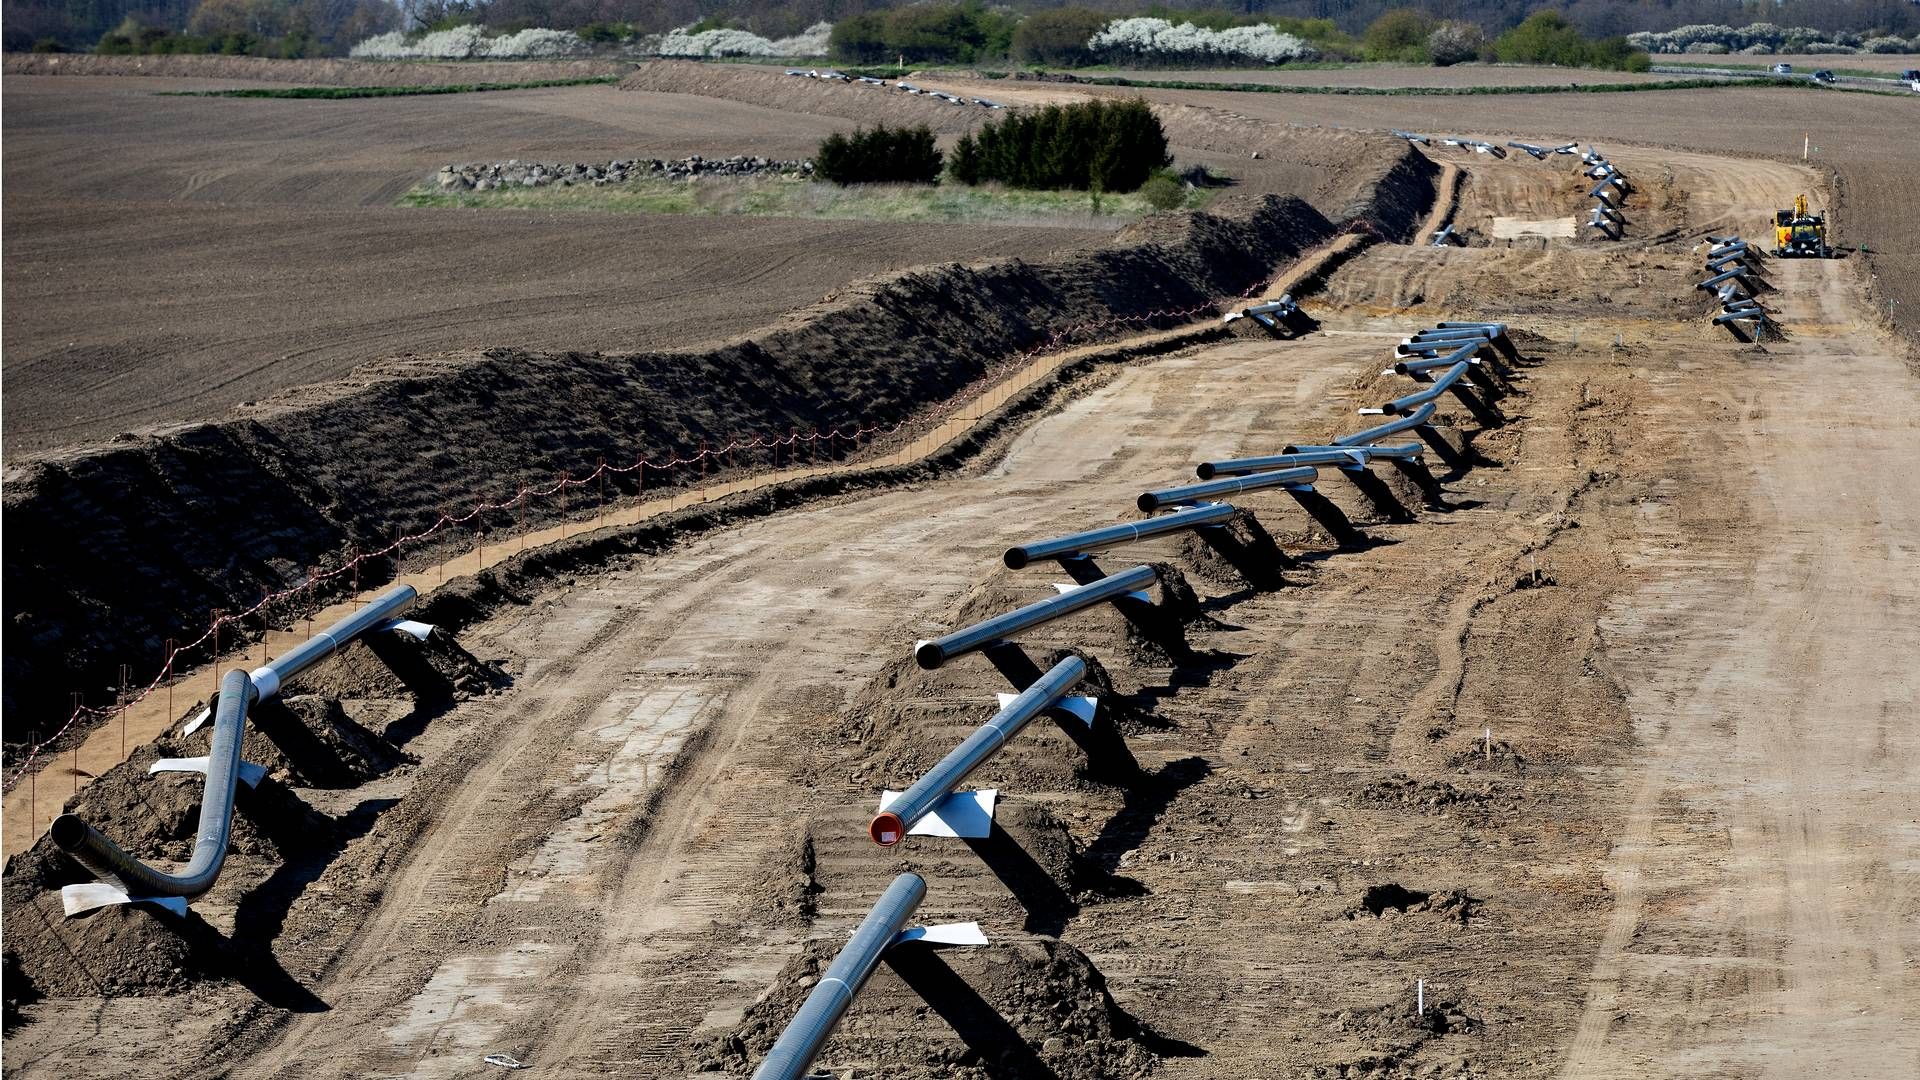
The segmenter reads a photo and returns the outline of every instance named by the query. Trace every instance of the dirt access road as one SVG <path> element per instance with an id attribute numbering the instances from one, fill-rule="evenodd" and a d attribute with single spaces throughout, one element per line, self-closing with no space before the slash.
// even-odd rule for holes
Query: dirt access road
<path id="1" fill-rule="evenodd" d="M 1771 276 L 1794 335 L 1707 387 L 1690 365 L 1658 374 L 1645 419 L 1673 439 L 1675 475 L 1639 512 L 1639 545 L 1627 557 L 1641 583 L 1602 620 L 1610 666 L 1627 690 L 1642 748 L 1622 833 L 1607 874 L 1616 897 L 1565 1077 L 1802 1076 L 1812 1067 L 1843 1076 L 1914 1076 L 1920 1064 L 1920 820 L 1920 752 L 1913 659 L 1920 646 L 1920 485 L 1902 462 L 1920 424 L 1920 387 L 1862 317 L 1856 280 L 1843 263 L 1776 263 Z M 1739 496 L 1730 506 L 1706 496 L 1717 485 Z"/>

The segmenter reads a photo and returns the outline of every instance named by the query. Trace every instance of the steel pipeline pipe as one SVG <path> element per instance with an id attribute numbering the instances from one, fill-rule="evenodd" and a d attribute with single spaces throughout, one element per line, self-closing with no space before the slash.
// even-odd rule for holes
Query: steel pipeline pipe
<path id="1" fill-rule="evenodd" d="M 1486 331 L 1473 331 L 1455 332 L 1450 331 L 1430 336 L 1415 336 L 1403 339 L 1396 346 L 1396 355 L 1415 353 L 1436 353 L 1464 348 L 1496 347 L 1509 340 L 1505 334 Z"/>
<path id="2" fill-rule="evenodd" d="M 752 1075 L 752 1080 L 803 1080 L 832 1031 L 925 897 L 927 885 L 919 875 L 905 872 L 896 877 L 857 928 Z"/>
<path id="3" fill-rule="evenodd" d="M 102 880 L 121 884 L 133 898 L 161 896 L 196 897 L 211 888 L 219 875 L 231 840 L 232 814 L 241 761 L 241 751 L 248 708 L 256 699 L 253 683 L 245 672 L 233 669 L 222 680 L 195 841 L 188 864 L 176 875 L 154 870 L 126 852 L 76 815 L 64 813 L 55 819 L 50 831 L 57 846 Z"/>
<path id="4" fill-rule="evenodd" d="M 1334 445 L 1344 446 L 1365 445 L 1384 437 L 1413 429 L 1430 421 L 1437 411 L 1436 406 L 1430 401 L 1411 414 L 1368 429 L 1335 439 Z"/>
<path id="5" fill-rule="evenodd" d="M 414 601 L 418 593 L 411 585 L 397 585 L 361 609 L 321 631 L 287 653 L 248 673 L 259 702 L 276 696 L 284 683 L 338 651 L 363 634 L 392 621 Z M 185 733 L 191 734 L 203 724 L 217 704 L 217 700 L 185 727 Z"/>
<path id="6" fill-rule="evenodd" d="M 1364 465 L 1368 456 L 1366 449 L 1325 448 L 1317 450 L 1200 463 L 1196 468 L 1196 475 L 1202 480 L 1211 480 L 1218 476 L 1233 476 L 1272 470 L 1333 464 L 1343 467 L 1351 465 Z"/>
<path id="7" fill-rule="evenodd" d="M 1489 343 L 1484 339 L 1473 339 L 1455 348 L 1449 345 L 1452 351 L 1443 356 L 1437 355 L 1416 359 L 1398 359 L 1389 371 L 1398 374 L 1411 374 L 1439 367 L 1448 367 L 1461 362 L 1476 363 L 1475 354 Z"/>
<path id="8" fill-rule="evenodd" d="M 903 841 L 909 830 L 1033 720 L 1052 708 L 1087 675 L 1086 663 L 1076 656 L 1067 656 L 985 722 L 869 823 L 869 837 L 880 846 L 891 846 Z"/>
<path id="9" fill-rule="evenodd" d="M 1468 369 L 1469 365 L 1463 361 L 1456 364 L 1421 391 L 1392 400 L 1375 409 L 1362 409 L 1358 411 L 1363 415 L 1381 414 L 1392 415 L 1404 415 L 1425 404 L 1432 402 L 1453 387 Z"/>
<path id="10" fill-rule="evenodd" d="M 1503 334 L 1508 328 L 1508 324 L 1500 322 L 1452 321 L 1442 321 L 1435 324 L 1435 329 L 1488 329 Z"/>
<path id="11" fill-rule="evenodd" d="M 1738 278 L 1743 280 L 1751 273 L 1746 267 L 1738 267 L 1723 271 L 1696 284 L 1696 289 L 1709 290 L 1723 282 Z"/>
<path id="12" fill-rule="evenodd" d="M 1411 443 L 1392 446 L 1367 446 L 1343 447 L 1300 445 L 1288 447 L 1291 452 L 1308 453 L 1325 450 L 1357 451 L 1363 453 L 1369 461 L 1376 459 L 1403 460 L 1413 459 L 1422 456 L 1424 449 L 1419 443 Z"/>
<path id="13" fill-rule="evenodd" d="M 1423 373 L 1438 368 L 1446 368 L 1462 361 L 1474 366 L 1481 366 L 1483 362 L 1478 356 L 1468 355 L 1462 360 L 1457 352 L 1444 356 L 1431 356 L 1417 359 L 1397 360 L 1393 366 L 1383 370 L 1382 374 L 1395 374 L 1410 375 Z"/>
<path id="14" fill-rule="evenodd" d="M 1224 503 L 1212 503 L 1183 510 L 1143 522 L 1119 524 L 1012 547 L 1003 552 L 1003 561 L 1009 569 L 1021 569 L 1037 559 L 1062 557 L 1094 549 L 1135 542 L 1159 535 L 1224 523 L 1236 513 L 1232 506 Z"/>
<path id="15" fill-rule="evenodd" d="M 936 670 L 949 660 L 983 648 L 1010 635 L 1144 588 L 1157 580 L 1152 567 L 1141 565 L 1108 576 L 932 640 L 919 642 L 915 648 L 915 659 L 921 668 Z"/>
<path id="16" fill-rule="evenodd" d="M 1402 341 L 1415 343 L 1430 342 L 1461 341 L 1477 339 L 1491 339 L 1503 336 L 1505 327 L 1478 326 L 1480 327 L 1444 327 L 1419 330 L 1409 335 Z"/>
<path id="17" fill-rule="evenodd" d="M 1251 316 L 1260 314 L 1285 313 L 1289 312 L 1296 306 L 1290 293 L 1282 295 L 1278 300 L 1269 301 L 1246 308 L 1245 313 Z"/>
<path id="18" fill-rule="evenodd" d="M 1200 483 L 1141 493 L 1136 503 L 1143 512 L 1150 512 L 1161 507 L 1222 495 L 1229 495 L 1292 484 L 1311 483 L 1317 476 L 1317 470 L 1310 466 L 1299 467 L 1217 479 Z"/>

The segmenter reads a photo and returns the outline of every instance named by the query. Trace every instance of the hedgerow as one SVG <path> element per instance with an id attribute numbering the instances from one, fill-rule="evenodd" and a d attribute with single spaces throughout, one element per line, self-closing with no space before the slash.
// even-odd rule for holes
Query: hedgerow
<path id="1" fill-rule="evenodd" d="M 851 136 L 835 133 L 821 143 L 814 160 L 814 174 L 818 179 L 842 185 L 869 183 L 933 183 L 939 179 L 944 158 L 935 146 L 935 137 L 928 126 L 891 128 L 882 124 L 872 129 L 859 129 Z"/>
<path id="2" fill-rule="evenodd" d="M 961 183 L 999 182 L 1014 188 L 1092 190 L 1117 193 L 1137 190 L 1154 172 L 1170 163 L 1164 130 L 1144 100 L 1135 99 L 1119 101 L 1097 100 L 1019 112 L 986 124 L 975 134 L 963 136 L 954 149 L 950 172 Z"/>

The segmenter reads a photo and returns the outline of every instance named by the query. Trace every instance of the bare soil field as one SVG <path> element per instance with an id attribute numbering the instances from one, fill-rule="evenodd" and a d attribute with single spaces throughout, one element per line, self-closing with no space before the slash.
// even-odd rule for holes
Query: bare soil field
<path id="1" fill-rule="evenodd" d="M 36 473 L 35 511 L 95 514 L 138 468 L 224 461 L 215 438 L 246 438 L 326 461 L 304 491 L 385 497 L 430 513 L 436 472 L 510 467 L 604 439 L 674 437 L 644 413 L 696 396 L 674 423 L 840 408 L 855 396 L 909 411 L 944 397 L 1067 310 L 1219 296 L 1271 271 L 1297 281 L 1313 331 L 1277 341 L 1240 322 L 1221 341 L 1064 372 L 947 465 L 834 486 L 792 506 L 617 529 L 444 586 L 425 605 L 457 632 L 417 649 L 355 647 L 307 677 L 247 747 L 272 777 L 245 800 L 230 872 L 182 921 L 132 906 L 65 921 L 52 887 L 85 877 L 44 839 L 7 863 L 7 1069 L 19 1077 L 474 1077 L 502 1052 L 552 1076 L 746 1077 L 888 879 L 913 869 L 931 885 L 916 922 L 980 921 L 987 947 L 897 951 L 861 994 L 817 1062 L 829 1075 L 920 1080 L 1625 1077 L 1910 1076 L 1920 1067 L 1920 742 L 1909 721 L 1920 692 L 1920 477 L 1904 450 L 1920 435 L 1920 382 L 1872 293 L 1901 263 L 1770 260 L 1762 299 L 1786 328 L 1779 340 L 1739 345 L 1707 324 L 1694 245 L 1706 230 L 1760 235 L 1765 213 L 1840 176 L 1843 228 L 1890 227 L 1898 186 L 1879 203 L 1853 186 L 1895 176 L 1913 148 L 1873 142 L 1884 99 L 1838 94 L 1823 162 L 1734 142 L 1781 122 L 1763 111 L 1667 116 L 1651 92 L 1624 114 L 1527 112 L 1537 99 L 1479 99 L 1391 120 L 1357 111 L 1332 123 L 1598 141 L 1633 181 L 1625 240 L 1494 235 L 1499 218 L 1550 221 L 1584 200 L 1569 163 L 1458 154 L 1339 172 L 1320 198 L 1382 208 L 1346 237 L 1317 205 L 1269 197 L 1251 216 L 1154 218 L 1106 250 L 1034 266 L 956 267 L 895 277 L 729 352 L 652 358 L 507 353 L 365 370 L 365 385 L 285 394 L 190 442 L 157 440 Z M 864 833 L 881 788 L 904 786 L 990 714 L 1004 682 L 980 656 L 921 671 L 913 643 L 1052 594 L 1053 567 L 1002 568 L 1007 544 L 1133 518 L 1136 493 L 1186 481 L 1196 462 L 1321 442 L 1376 421 L 1356 413 L 1412 386 L 1382 369 L 1401 334 L 1440 319 L 1506 320 L 1516 355 L 1474 410 L 1445 399 L 1429 489 L 1396 477 L 1371 493 L 1328 469 L 1315 488 L 1338 512 L 1313 519 L 1279 490 L 1238 494 L 1234 537 L 1272 537 L 1266 562 L 1230 564 L 1193 539 L 1162 538 L 1101 555 L 1103 568 L 1154 567 L 1152 623 L 1101 607 L 1021 635 L 1036 660 L 1084 656 L 1101 711 L 1087 746 L 1036 723 L 970 781 L 1001 796 L 993 834 L 971 844 L 921 837 L 882 851 Z M 152 859 L 178 858 L 193 798 L 186 777 L 147 777 L 147 760 L 204 747 L 169 735 L 83 788 L 74 803 Z M 1164 96 L 1181 138 L 1218 152 L 1302 132 L 1303 158 L 1375 142 L 1255 112 L 1268 95 Z M 490 448 L 433 421 L 470 412 L 521 425 Z M 580 385 L 616 390 L 543 415 L 529 402 Z M 1470 246 L 1435 250 L 1417 236 L 1451 213 Z M 225 542 L 249 554 L 300 538 L 255 531 Z M 1313 244 L 1343 257 L 1311 274 L 1294 261 Z M 408 438 L 455 436 L 424 464 Z M 1364 228 L 1413 213 L 1404 237 Z M 202 471 L 168 482 L 217 493 Z"/>
<path id="2" fill-rule="evenodd" d="M 161 97 L 154 91 L 215 86 L 204 81 L 5 77 L 5 446 L 10 456 L 118 434 L 161 422 L 210 418 L 288 387 L 341 377 L 357 365 L 399 354 L 501 346 L 595 351 L 703 344 L 751 332 L 855 279 L 928 262 L 1039 255 L 1105 239 L 1105 233 L 1043 228 L 951 228 L 765 219 L 723 221 L 607 215 L 428 212 L 390 208 L 392 201 L 443 164 L 471 160 L 606 160 L 616 157 L 756 154 L 802 158 L 842 122 L 717 101 L 592 87 L 340 102 Z"/>

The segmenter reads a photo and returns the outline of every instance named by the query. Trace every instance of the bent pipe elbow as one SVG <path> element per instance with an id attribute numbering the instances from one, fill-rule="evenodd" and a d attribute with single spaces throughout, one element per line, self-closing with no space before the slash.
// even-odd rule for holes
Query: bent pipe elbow
<path id="1" fill-rule="evenodd" d="M 1353 446 L 1369 444 L 1381 438 L 1416 428 L 1430 421 L 1438 410 L 1434 402 L 1427 402 L 1410 414 L 1377 426 L 1337 438 L 1333 444 L 1339 446 Z"/>
<path id="2" fill-rule="evenodd" d="M 257 695 L 248 673 L 235 669 L 222 679 L 193 852 L 186 867 L 174 875 L 158 871 L 132 856 L 75 814 L 61 814 L 50 829 L 56 845 L 101 879 L 119 881 L 132 896 L 173 896 L 191 898 L 207 892 L 218 878 L 231 842 L 232 819 L 247 712 Z"/>

